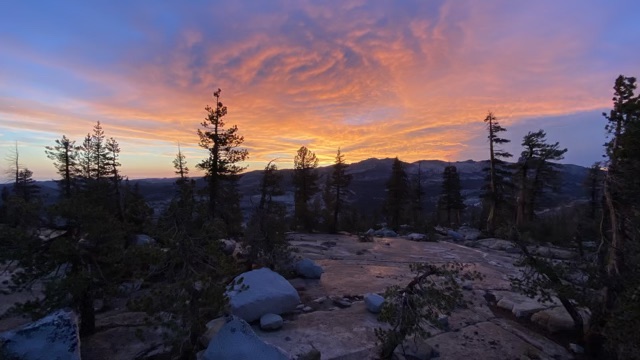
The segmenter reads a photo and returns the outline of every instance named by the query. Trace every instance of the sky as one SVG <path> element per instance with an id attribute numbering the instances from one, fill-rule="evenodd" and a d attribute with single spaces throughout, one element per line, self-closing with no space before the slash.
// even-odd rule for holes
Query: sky
<path id="1" fill-rule="evenodd" d="M 323 166 L 331 163 L 339 147 L 349 162 L 397 156 L 404 161 L 435 159 L 450 161 L 489 158 L 483 119 L 492 110 L 507 130 L 505 137 L 513 141 L 506 149 L 518 155 L 522 137 L 529 131 L 546 130 L 549 140 L 569 149 L 563 162 L 587 166 L 600 159 L 605 140 L 603 111 L 611 108 L 612 86 L 617 75 L 640 76 L 640 0 L 566 0 L 562 1 L 462 0 L 372 0 L 308 1 L 304 0 L 164 1 L 139 0 L 123 1 L 6 1 L 0 1 L 0 160 L 6 157 L 17 142 L 22 165 L 32 170 L 36 179 L 53 179 L 57 176 L 43 149 L 64 135 L 79 143 L 99 120 L 107 136 L 116 138 L 122 149 L 122 172 L 132 178 L 173 176 L 172 161 L 180 144 L 196 177 L 195 164 L 207 155 L 198 145 L 196 131 L 206 114 L 203 107 L 214 104 L 212 92 L 222 88 L 221 100 L 228 108 L 227 125 L 237 125 L 249 151 L 248 170 L 261 169 L 273 158 L 281 168 L 291 168 L 296 150 L 304 145 L 317 154 Z M 8 166 L 0 161 L 0 170 Z"/>

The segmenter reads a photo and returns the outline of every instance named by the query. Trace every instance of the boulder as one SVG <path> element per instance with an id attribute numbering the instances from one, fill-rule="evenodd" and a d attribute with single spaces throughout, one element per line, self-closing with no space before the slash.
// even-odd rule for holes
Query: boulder
<path id="1" fill-rule="evenodd" d="M 531 321 L 541 326 L 546 328 L 549 332 L 553 333 L 564 330 L 569 330 L 573 329 L 574 321 L 564 307 L 556 307 L 549 309 L 540 311 L 536 313 L 531 316 Z"/>
<path id="2" fill-rule="evenodd" d="M 118 289 L 121 294 L 126 295 L 127 295 L 140 290 L 144 281 L 141 279 L 135 279 L 137 280 L 129 281 L 125 282 L 119 285 Z"/>
<path id="3" fill-rule="evenodd" d="M 477 240 L 482 234 L 480 230 L 467 226 L 462 226 L 456 231 L 460 234 L 467 240 Z"/>
<path id="4" fill-rule="evenodd" d="M 581 346 L 574 343 L 570 343 L 569 346 L 570 349 L 573 353 L 578 354 L 583 354 L 584 352 L 584 348 Z"/>
<path id="5" fill-rule="evenodd" d="M 449 317 L 446 315 L 440 315 L 437 321 L 439 326 L 443 329 L 449 329 Z"/>
<path id="6" fill-rule="evenodd" d="M 321 353 L 317 349 L 313 348 L 304 353 L 300 354 L 297 355 L 296 360 L 321 360 Z"/>
<path id="7" fill-rule="evenodd" d="M 269 313 L 278 314 L 294 310 L 301 301 L 297 292 L 294 288 L 287 280 L 277 273 L 267 268 L 262 268 L 244 273 L 235 278 L 233 284 L 227 290 L 226 294 L 229 299 L 231 313 L 249 322 L 259 319 L 261 316 Z"/>
<path id="8" fill-rule="evenodd" d="M 447 230 L 446 234 L 454 240 L 459 241 L 464 240 L 464 236 L 458 232 L 457 232 L 453 230 Z"/>
<path id="9" fill-rule="evenodd" d="M 333 299 L 333 304 L 343 309 L 346 308 L 351 307 L 352 303 L 348 300 L 343 298 L 335 298 L 337 299 Z"/>
<path id="10" fill-rule="evenodd" d="M 376 232 L 376 236 L 385 237 L 397 237 L 398 235 L 395 231 L 387 228 L 382 228 L 384 229 L 381 229 Z"/>
<path id="11" fill-rule="evenodd" d="M 263 330 L 275 330 L 280 329 L 283 325 L 283 319 L 280 315 L 272 314 L 264 314 L 260 319 L 260 328 Z"/>
<path id="12" fill-rule="evenodd" d="M 323 268 L 311 260 L 307 258 L 303 258 L 296 263 L 295 268 L 297 274 L 305 278 L 312 279 L 320 279 L 323 272 L 324 272 Z"/>
<path id="13" fill-rule="evenodd" d="M 427 236 L 424 234 L 416 233 L 412 233 L 404 237 L 407 239 L 413 241 L 425 241 L 427 240 Z"/>
<path id="14" fill-rule="evenodd" d="M 537 312 L 531 316 L 531 321 L 547 329 L 551 333 L 563 331 L 570 331 L 574 329 L 575 322 L 566 309 L 562 306 L 557 306 L 552 308 Z M 578 312 L 583 320 L 585 331 L 588 330 L 588 326 L 590 318 L 590 312 L 585 308 L 577 308 Z"/>
<path id="15" fill-rule="evenodd" d="M 497 307 L 513 312 L 513 315 L 519 318 L 524 318 L 529 319 L 534 314 L 540 311 L 545 310 L 551 307 L 560 305 L 559 301 L 555 298 L 552 298 L 552 302 L 542 302 L 535 298 L 531 298 L 523 294 L 511 292 L 499 292 L 501 297 L 497 302 Z"/>
<path id="16" fill-rule="evenodd" d="M 224 360 L 228 359 L 241 360 L 252 360 L 256 359 L 269 360 L 290 360 L 291 357 L 278 348 L 263 341 L 254 333 L 250 325 L 242 319 L 234 316 L 220 330 L 217 334 L 210 342 L 202 357 L 205 360 Z"/>
<path id="17" fill-rule="evenodd" d="M 374 294 L 370 293 L 365 295 L 364 300 L 368 311 L 376 314 L 380 312 L 384 303 L 385 299 L 381 296 L 377 294 Z"/>
<path id="18" fill-rule="evenodd" d="M 207 329 L 203 335 L 198 339 L 203 346 L 207 346 L 209 343 L 226 323 L 228 321 L 224 317 L 220 317 L 210 321 L 206 325 Z"/>
<path id="19" fill-rule="evenodd" d="M 235 250 L 237 245 L 236 241 L 227 239 L 220 239 L 219 241 L 221 249 L 226 255 L 231 255 L 233 254 Z"/>
<path id="20" fill-rule="evenodd" d="M 151 237 L 145 234 L 139 234 L 135 235 L 133 240 L 133 244 L 139 246 L 152 245 L 156 244 L 156 240 Z"/>
<path id="21" fill-rule="evenodd" d="M 407 360 L 419 359 L 421 360 L 428 359 L 432 359 L 437 353 L 430 344 L 428 344 L 425 340 L 415 336 L 404 341 L 402 345 L 397 347 L 394 353 L 398 356 Z"/>
<path id="22" fill-rule="evenodd" d="M 531 254 L 552 259 L 569 260 L 573 259 L 577 256 L 576 252 L 570 249 L 566 249 L 548 246 L 529 246 L 528 250 Z"/>
<path id="23" fill-rule="evenodd" d="M 517 249 L 515 244 L 513 242 L 506 240 L 491 238 L 483 239 L 478 241 L 479 245 L 493 250 L 497 250 L 508 251 L 511 249 Z"/>
<path id="24" fill-rule="evenodd" d="M 17 329 L 0 334 L 0 355 L 5 355 L 9 359 L 40 360 L 59 359 L 72 360 L 81 358 L 79 332 L 76 314 L 72 311 L 68 310 L 58 310 L 37 321 L 23 326 Z"/>

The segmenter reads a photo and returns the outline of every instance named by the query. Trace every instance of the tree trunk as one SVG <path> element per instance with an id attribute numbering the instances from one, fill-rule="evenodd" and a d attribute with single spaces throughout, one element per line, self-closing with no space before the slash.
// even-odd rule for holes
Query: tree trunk
<path id="1" fill-rule="evenodd" d="M 334 208 L 333 221 L 332 228 L 332 232 L 337 232 L 338 226 L 338 218 L 340 207 L 340 201 L 341 203 L 340 194 L 341 190 L 340 186 L 336 186 L 336 202 Z"/>
<path id="2" fill-rule="evenodd" d="M 609 173 L 604 184 L 604 192 L 605 202 L 608 209 L 610 225 L 611 225 L 611 236 L 606 259 L 606 272 L 609 277 L 614 277 L 619 275 L 619 253 L 623 245 L 623 236 L 621 232 L 621 228 L 617 214 L 617 210 L 614 203 L 611 191 L 611 178 Z"/>
<path id="3" fill-rule="evenodd" d="M 87 288 L 81 296 L 80 303 L 80 315 L 81 319 L 80 330 L 80 336 L 86 336 L 95 333 L 95 314 L 93 301 L 93 297 L 89 288 Z"/>
<path id="4" fill-rule="evenodd" d="M 489 126 L 490 158 L 490 208 L 487 220 L 487 230 L 490 235 L 493 235 L 495 231 L 495 221 L 497 201 L 496 197 L 495 176 L 495 160 L 493 138 L 493 124 L 491 119 L 489 119 Z"/>

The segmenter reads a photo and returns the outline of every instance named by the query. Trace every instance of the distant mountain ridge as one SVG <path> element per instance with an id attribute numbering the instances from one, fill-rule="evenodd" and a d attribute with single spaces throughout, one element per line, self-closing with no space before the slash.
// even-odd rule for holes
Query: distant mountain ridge
<path id="1" fill-rule="evenodd" d="M 404 163 L 406 171 L 410 179 L 414 179 L 420 168 L 422 175 L 422 184 L 425 195 L 423 207 L 427 210 L 433 209 L 439 196 L 444 168 L 449 165 L 456 166 L 461 179 L 462 190 L 467 204 L 471 206 L 478 205 L 485 175 L 483 169 L 488 166 L 488 161 L 475 161 L 471 160 L 452 162 L 437 160 L 422 160 L 410 163 Z M 392 158 L 372 158 L 350 164 L 347 173 L 352 174 L 353 178 L 350 188 L 352 204 L 362 211 L 371 212 L 382 207 L 385 196 L 385 184 L 391 173 Z M 543 207 L 551 207 L 587 197 L 582 185 L 589 168 L 568 164 L 557 164 L 562 177 L 559 194 L 551 194 L 539 204 Z M 129 180 L 132 186 L 137 183 L 143 195 L 156 208 L 160 208 L 169 201 L 175 193 L 174 178 L 152 178 L 146 179 Z M 257 204 L 259 196 L 259 185 L 262 175 L 262 170 L 254 170 L 243 174 L 239 182 L 239 190 L 242 196 L 241 206 L 246 213 Z M 293 207 L 292 169 L 277 170 L 283 175 L 284 194 L 276 199 Z M 44 195 L 51 200 L 57 196 L 58 189 L 55 181 L 37 181 Z M 323 188 L 327 174 L 331 173 L 332 166 L 318 167 L 320 176 L 319 185 Z M 196 178 L 198 186 L 205 186 L 202 177 Z"/>

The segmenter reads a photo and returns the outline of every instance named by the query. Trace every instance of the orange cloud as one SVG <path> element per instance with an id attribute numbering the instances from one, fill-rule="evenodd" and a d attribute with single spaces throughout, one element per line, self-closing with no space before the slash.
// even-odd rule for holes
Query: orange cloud
<path id="1" fill-rule="evenodd" d="M 83 46 L 71 47 L 68 52 L 79 58 L 65 56 L 43 57 L 38 49 L 13 41 L 7 52 L 11 58 L 75 80 L 59 97 L 65 101 L 52 103 L 41 96 L 46 90 L 31 93 L 27 84 L 18 84 L 24 95 L 6 96 L 12 92 L 0 84 L 0 126 L 7 129 L 83 136 L 98 119 L 103 122 L 110 135 L 123 140 L 136 160 L 124 165 L 133 168 L 157 155 L 162 161 L 147 161 L 144 170 L 171 175 L 166 159 L 177 142 L 198 157 L 196 129 L 205 115 L 203 107 L 212 103 L 211 92 L 222 87 L 222 101 L 229 107 L 228 124 L 238 124 L 253 165 L 288 156 L 290 161 L 281 163 L 282 168 L 290 166 L 297 147 L 305 144 L 318 154 L 324 165 L 331 162 L 339 146 L 351 162 L 371 157 L 399 156 L 408 162 L 430 157 L 453 160 L 468 155 L 468 142 L 482 132 L 482 120 L 489 109 L 495 112 L 508 127 L 533 117 L 556 116 L 608 108 L 610 87 L 614 74 L 593 52 L 600 48 L 592 39 L 602 35 L 607 18 L 616 11 L 590 11 L 573 7 L 570 17 L 562 5 L 555 10 L 547 4 L 532 3 L 456 1 L 374 4 L 362 1 L 351 1 L 330 6 L 304 2 L 283 2 L 280 8 L 255 10 L 236 3 L 217 9 L 175 9 L 173 21 L 181 23 L 171 35 L 144 15 L 131 16 L 131 27 L 143 40 L 120 48 L 113 48 L 114 60 L 105 66 L 94 65 Z M 14 81 L 20 78 L 0 70 L 0 79 Z M 146 151 L 155 145 L 162 151 Z M 87 95 L 82 89 L 96 89 Z"/>

